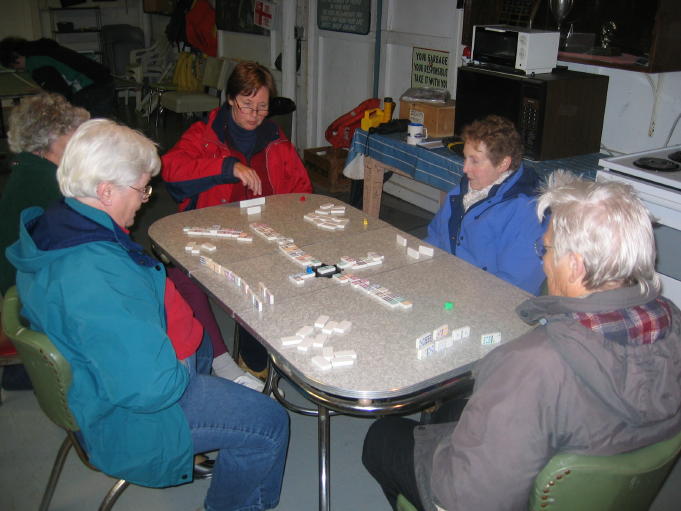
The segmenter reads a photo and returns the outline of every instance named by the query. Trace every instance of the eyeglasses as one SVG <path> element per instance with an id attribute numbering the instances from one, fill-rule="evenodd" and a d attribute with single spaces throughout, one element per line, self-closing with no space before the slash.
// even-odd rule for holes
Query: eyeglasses
<path id="1" fill-rule="evenodd" d="M 538 238 L 534 243 L 534 248 L 535 252 L 540 259 L 541 259 L 545 256 L 549 249 L 555 248 L 553 246 L 547 245 L 544 244 L 543 238 Z"/>
<path id="2" fill-rule="evenodd" d="M 250 106 L 241 106 L 238 101 L 234 100 L 237 107 L 240 112 L 250 115 L 255 113 L 257 117 L 258 116 L 265 115 L 269 112 L 269 107 L 254 108 Z"/>
<path id="3" fill-rule="evenodd" d="M 153 190 L 152 185 L 147 185 L 143 188 L 137 188 L 129 185 L 129 189 L 130 188 L 137 191 L 142 194 L 142 199 L 145 203 L 149 199 L 151 195 Z"/>

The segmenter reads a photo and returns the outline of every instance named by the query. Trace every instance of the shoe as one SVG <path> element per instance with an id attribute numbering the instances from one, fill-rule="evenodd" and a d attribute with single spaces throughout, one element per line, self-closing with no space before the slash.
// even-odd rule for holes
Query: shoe
<path id="1" fill-rule="evenodd" d="M 263 381 L 266 381 L 269 372 L 267 367 L 260 371 L 256 371 L 250 368 L 245 362 L 241 356 L 239 356 L 237 364 L 243 370 L 257 378 Z"/>
<path id="2" fill-rule="evenodd" d="M 211 459 L 206 458 L 205 461 L 200 462 L 194 464 L 193 475 L 194 473 L 194 479 L 209 479 L 212 477 L 215 461 Z"/>
<path id="3" fill-rule="evenodd" d="M 264 388 L 265 383 L 252 375 L 248 373 L 244 373 L 244 374 L 240 376 L 233 380 L 236 383 L 247 387 L 258 392 L 262 392 Z"/>

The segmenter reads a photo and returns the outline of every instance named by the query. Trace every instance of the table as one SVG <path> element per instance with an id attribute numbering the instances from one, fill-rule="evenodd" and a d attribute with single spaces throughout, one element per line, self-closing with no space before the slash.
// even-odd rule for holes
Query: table
<path id="1" fill-rule="evenodd" d="M 463 174 L 463 157 L 445 148 L 431 149 L 409 145 L 405 141 L 405 134 L 375 135 L 359 129 L 355 131 L 346 162 L 346 167 L 357 155 L 364 155 L 364 189 L 363 204 L 364 212 L 373 217 L 378 217 L 382 193 L 384 172 L 391 171 L 431 186 L 447 193 L 458 184 Z M 546 176 L 557 169 L 565 169 L 590 179 L 595 179 L 599 159 L 606 155 L 595 153 L 554 160 L 550 160 L 539 162 L 523 159 L 525 166 L 533 169 L 542 176 Z"/>
<path id="2" fill-rule="evenodd" d="M 375 218 L 369 218 L 359 210 L 345 205 L 349 224 L 341 231 L 325 231 L 302 219 L 304 215 L 334 199 L 309 193 L 269 196 L 260 214 L 250 215 L 236 205 L 219 206 L 175 214 L 156 221 L 148 230 L 154 249 L 182 268 L 219 302 L 230 315 L 258 338 L 268 350 L 274 368 L 301 388 L 317 409 L 292 409 L 318 417 L 318 438 L 320 469 L 320 509 L 329 510 L 329 419 L 334 412 L 371 416 L 393 413 L 410 413 L 470 385 L 470 371 L 474 363 L 494 347 L 481 344 L 481 334 L 500 332 L 502 343 L 523 334 L 530 328 L 514 314 L 514 307 L 528 297 L 527 293 L 437 248 L 431 257 L 415 259 L 407 256 L 407 248 L 396 244 L 397 235 L 404 237 L 409 247 L 418 249 L 423 242 Z M 304 270 L 284 255 L 275 244 L 253 234 L 253 243 L 242 243 L 228 239 L 209 239 L 218 248 L 213 254 L 203 254 L 239 276 L 255 290 L 261 281 L 274 296 L 274 304 L 258 309 L 245 293 L 184 249 L 188 242 L 205 240 L 185 235 L 182 227 L 208 227 L 218 224 L 225 228 L 250 232 L 249 223 L 265 223 L 281 234 L 294 239 L 297 246 L 326 263 L 335 263 L 344 255 L 359 258 L 372 251 L 385 256 L 383 264 L 362 270 L 350 270 L 413 301 L 412 310 L 393 310 L 352 287 L 327 278 L 312 278 L 299 288 L 287 276 Z M 312 325 L 322 313 L 334 320 L 350 319 L 353 327 L 347 334 L 332 337 L 330 344 L 334 350 L 355 350 L 358 358 L 354 366 L 323 371 L 312 366 L 310 354 L 282 346 L 280 337 L 292 335 L 305 325 Z M 471 336 L 450 348 L 424 360 L 417 360 L 415 342 L 416 338 L 444 324 L 454 328 L 470 326 Z M 454 302 L 453 310 L 444 310 L 443 304 L 448 301 Z M 270 370 L 270 385 L 275 378 Z"/>
<path id="3" fill-rule="evenodd" d="M 16 103 L 20 97 L 36 94 L 42 90 L 31 78 L 30 74 L 25 72 L 4 71 L 0 73 L 0 99 L 11 99 Z M 5 137 L 6 135 L 4 123 L 4 117 L 0 114 L 0 136 Z"/>

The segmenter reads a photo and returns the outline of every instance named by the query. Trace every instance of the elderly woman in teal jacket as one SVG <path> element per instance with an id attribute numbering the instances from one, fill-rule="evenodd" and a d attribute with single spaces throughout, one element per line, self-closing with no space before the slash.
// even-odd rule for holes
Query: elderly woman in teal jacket
<path id="1" fill-rule="evenodd" d="M 67 403 L 76 418 L 91 462 L 104 473 L 156 488 L 192 481 L 193 454 L 219 450 L 212 479 L 204 504 L 206 510 L 260 510 L 274 507 L 278 504 L 288 441 L 288 417 L 283 407 L 266 396 L 229 380 L 207 375 L 211 365 L 210 340 L 166 276 L 163 265 L 147 254 L 127 234 L 138 210 L 151 194 L 150 179 L 161 167 L 154 143 L 139 133 L 102 118 L 84 123 L 69 142 L 56 176 L 65 199 L 44 212 L 41 208 L 28 208 L 22 214 L 19 240 L 8 249 L 8 258 L 17 268 L 17 286 L 30 326 L 47 334 L 71 365 L 73 377 Z"/>
<path id="2" fill-rule="evenodd" d="M 534 244 L 545 232 L 546 225 L 537 219 L 535 202 L 540 182 L 535 173 L 522 165 L 522 144 L 520 136 L 510 121 L 499 116 L 491 115 L 464 128 L 462 135 L 464 142 L 464 176 L 459 185 L 450 191 L 442 207 L 428 227 L 426 241 L 535 295 L 539 293 L 544 277 L 541 260 L 535 252 Z"/>

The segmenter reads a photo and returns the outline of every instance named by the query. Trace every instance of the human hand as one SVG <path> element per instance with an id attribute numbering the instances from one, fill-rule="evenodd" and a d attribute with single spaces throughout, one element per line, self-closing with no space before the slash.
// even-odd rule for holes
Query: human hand
<path id="1" fill-rule="evenodd" d="M 243 183 L 243 185 L 252 191 L 253 195 L 261 195 L 262 191 L 262 186 L 261 181 L 255 170 L 239 162 L 235 162 L 233 169 L 233 175 Z"/>

